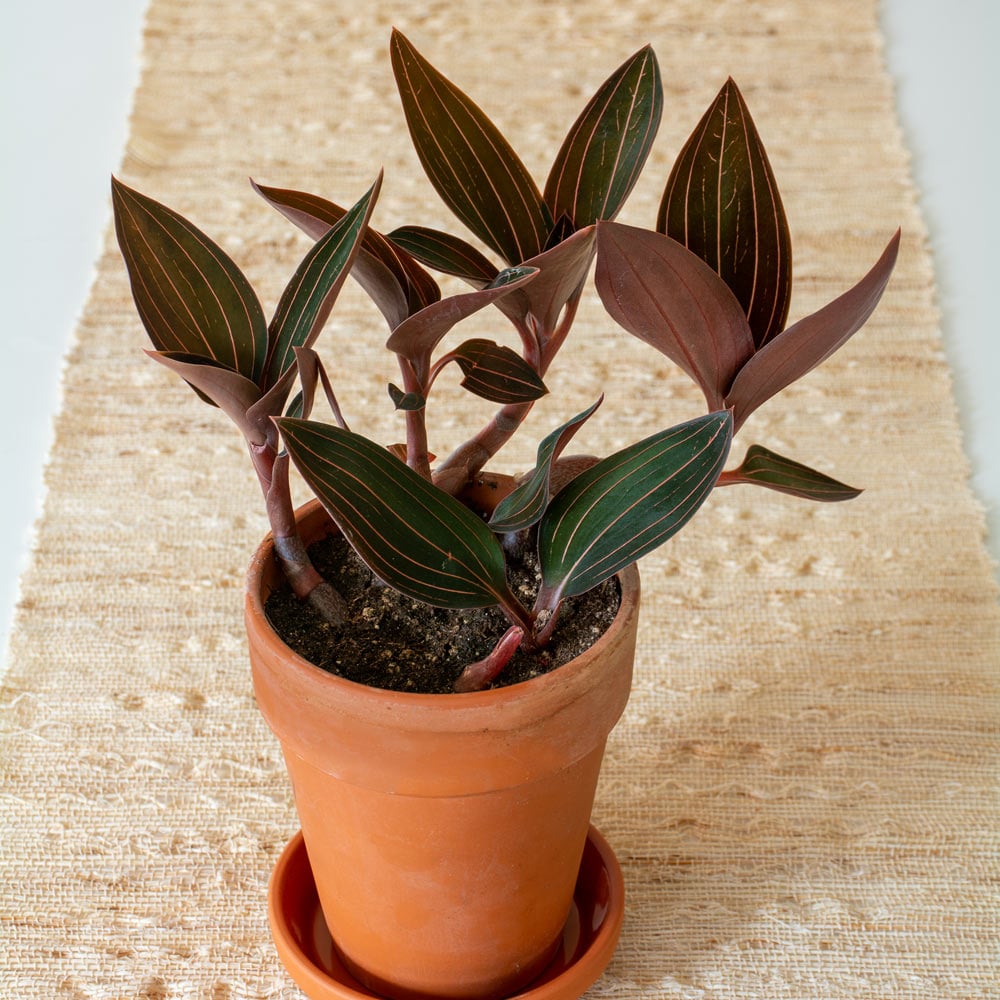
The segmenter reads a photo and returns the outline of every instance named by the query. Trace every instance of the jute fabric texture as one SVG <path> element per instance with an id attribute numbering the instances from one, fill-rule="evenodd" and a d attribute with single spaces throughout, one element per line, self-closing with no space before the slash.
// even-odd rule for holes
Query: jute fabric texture
<path id="1" fill-rule="evenodd" d="M 235 256 L 270 309 L 309 241 L 252 194 L 246 176 L 352 203 L 384 165 L 387 177 L 374 225 L 427 224 L 460 231 L 427 184 L 407 137 L 386 54 L 393 22 L 495 118 L 541 184 L 567 127 L 605 75 L 647 41 L 661 61 L 667 106 L 654 152 L 621 220 L 650 227 L 675 153 L 729 74 L 740 84 L 769 151 L 790 219 L 796 259 L 792 319 L 814 310 L 861 277 L 899 224 L 904 232 L 900 263 L 874 320 L 835 357 L 754 415 L 734 451 L 757 441 L 866 489 L 853 503 L 822 507 L 753 488 L 720 489 L 684 533 L 643 563 L 644 617 L 633 699 L 611 742 L 594 818 L 620 856 L 628 887 L 626 923 L 616 959 L 588 996 L 613 998 L 965 998 L 998 996 L 997 679 L 1000 620 L 980 509 L 971 496 L 936 311 L 931 265 L 882 52 L 874 0 L 791 0 L 486 3 L 153 0 L 122 178 L 190 217 Z M 266 524 L 242 442 L 224 419 L 140 353 L 145 342 L 110 235 L 65 373 L 65 403 L 48 469 L 48 497 L 14 630 L 2 696 L 0 819 L 0 995 L 13 998 L 298 998 L 278 961 L 265 922 L 268 873 L 297 824 L 278 747 L 253 705 L 241 620 L 243 569 Z M 578 440 L 598 454 L 701 412 L 701 399 L 670 363 L 618 331 L 590 297 L 521 444 L 502 454 L 501 469 L 525 468 L 540 436 L 606 390 L 609 401 Z M 380 316 L 350 282 L 320 343 L 352 425 L 388 443 L 402 435 L 384 386 L 394 376 Z M 456 393 L 441 386 L 430 445 L 439 455 L 486 419 L 491 408 Z M 502 318 L 488 313 L 465 332 L 506 338 Z"/>

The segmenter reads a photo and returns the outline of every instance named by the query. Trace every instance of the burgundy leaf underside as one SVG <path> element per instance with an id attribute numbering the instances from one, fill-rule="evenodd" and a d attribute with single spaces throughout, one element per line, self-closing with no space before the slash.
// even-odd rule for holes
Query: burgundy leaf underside
<path id="1" fill-rule="evenodd" d="M 236 424 L 247 440 L 259 445 L 266 440 L 266 428 L 252 412 L 254 405 L 261 399 L 261 391 L 254 383 L 232 370 L 204 358 L 179 352 L 145 352 L 151 357 L 177 374 L 213 404 L 218 407 Z"/>
<path id="2" fill-rule="evenodd" d="M 524 266 L 539 268 L 539 275 L 530 285 L 501 300 L 497 307 L 517 325 L 524 325 L 531 317 L 540 336 L 543 353 L 549 336 L 554 332 L 561 312 L 567 304 L 579 291 L 586 278 L 593 257 L 596 238 L 596 228 L 589 226 L 576 232 L 554 247 L 524 262 Z"/>
<path id="3" fill-rule="evenodd" d="M 674 361 L 703 389 L 710 411 L 721 409 L 733 378 L 753 352 L 753 341 L 745 316 L 735 297 L 711 268 L 677 242 L 661 234 L 616 223 L 599 223 L 596 286 L 607 311 L 621 326 Z"/>
<path id="4" fill-rule="evenodd" d="M 828 358 L 864 325 L 875 309 L 884 291 L 898 256 L 900 234 L 897 230 L 875 265 L 858 283 L 821 309 L 791 325 L 752 356 L 738 374 L 726 399 L 727 404 L 733 408 L 737 427 L 760 405 Z"/>
<path id="5" fill-rule="evenodd" d="M 533 268 L 523 268 L 523 273 L 504 283 L 448 297 L 431 304 L 407 319 L 392 332 L 386 343 L 388 349 L 408 359 L 419 369 L 425 369 L 431 354 L 440 341 L 455 325 L 491 303 L 502 299 L 534 279 L 539 272 Z"/>

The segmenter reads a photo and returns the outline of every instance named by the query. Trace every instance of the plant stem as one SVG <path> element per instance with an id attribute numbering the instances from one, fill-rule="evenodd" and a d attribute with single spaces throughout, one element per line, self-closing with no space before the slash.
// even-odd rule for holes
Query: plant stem
<path id="1" fill-rule="evenodd" d="M 416 410 L 405 411 L 407 458 L 407 464 L 416 472 L 429 481 L 432 479 L 426 427 L 426 408 L 422 407 Z M 414 393 L 426 397 L 429 386 L 424 385 L 410 361 L 400 355 L 399 362 L 404 391 L 408 393 Z"/>
<path id="2" fill-rule="evenodd" d="M 524 635 L 523 629 L 515 625 L 508 630 L 489 654 L 481 660 L 466 666 L 454 685 L 454 691 L 459 694 L 485 690 L 507 665 L 520 645 Z"/>
<path id="3" fill-rule="evenodd" d="M 529 413 L 533 404 L 530 402 L 504 405 L 480 432 L 460 446 L 443 462 L 438 466 L 437 473 L 439 477 L 446 472 L 463 471 L 463 477 L 458 484 L 459 488 L 467 481 L 477 475 L 486 464 L 513 435 Z"/>
<path id="4" fill-rule="evenodd" d="M 538 592 L 531 616 L 536 623 L 533 637 L 538 647 L 542 648 L 547 645 L 556 626 L 558 617 L 562 602 L 561 590 L 548 587 L 543 583 Z"/>
<path id="5" fill-rule="evenodd" d="M 287 453 L 278 454 L 275 441 L 270 439 L 261 445 L 247 444 L 265 498 L 267 514 L 271 527 L 275 552 L 288 583 L 298 598 L 309 602 L 325 621 L 338 626 L 346 619 L 347 605 L 343 598 L 318 572 L 312 564 L 297 528 L 289 483 L 289 461 Z"/>
<path id="6" fill-rule="evenodd" d="M 441 478 L 442 484 L 456 482 L 461 485 L 479 474 L 492 457 L 507 443 L 530 413 L 533 403 L 505 404 L 480 432 L 460 446 L 437 467 L 436 476 Z M 566 302 L 558 322 L 552 331 L 541 330 L 536 324 L 534 318 L 529 312 L 523 324 L 518 324 L 518 332 L 522 341 L 524 359 L 533 366 L 540 376 L 544 376 L 567 336 L 575 317 L 584 286 L 583 282 Z"/>

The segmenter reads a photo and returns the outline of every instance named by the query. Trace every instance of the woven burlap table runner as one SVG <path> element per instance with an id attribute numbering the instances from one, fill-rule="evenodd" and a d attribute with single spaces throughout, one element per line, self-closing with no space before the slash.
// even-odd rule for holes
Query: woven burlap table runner
<path id="1" fill-rule="evenodd" d="M 629 895 L 618 955 L 589 996 L 624 998 L 963 998 L 996 996 L 998 921 L 997 679 L 1000 621 L 980 510 L 971 497 L 935 307 L 932 272 L 881 49 L 874 0 L 485 4 L 359 4 L 314 0 L 152 0 L 123 179 L 189 215 L 241 262 L 270 308 L 308 242 L 251 193 L 246 176 L 351 202 L 386 167 L 376 227 L 418 222 L 458 230 L 416 166 L 389 71 L 387 45 L 392 19 L 436 65 L 480 99 L 541 181 L 568 126 L 600 80 L 637 48 L 652 41 L 662 65 L 667 107 L 653 157 L 621 219 L 650 226 L 674 154 L 729 73 L 751 105 L 783 191 L 797 256 L 792 318 L 808 313 L 858 279 L 899 224 L 904 230 L 899 266 L 874 320 L 841 353 L 756 414 L 740 441 L 758 441 L 867 489 L 851 504 L 819 506 L 746 487 L 719 491 L 684 533 L 644 564 L 644 620 L 633 700 L 612 740 L 594 817 L 622 860 Z M 145 343 L 110 236 L 65 372 L 65 401 L 48 470 L 48 497 L 13 634 L 2 700 L 0 820 L 0 995 L 13 998 L 297 998 L 270 942 L 265 905 L 268 873 L 297 823 L 278 747 L 253 705 L 241 620 L 243 569 L 266 524 L 243 447 L 230 425 L 140 353 Z M 525 467 L 539 435 L 607 389 L 604 412 L 585 433 L 596 452 L 700 413 L 701 400 L 663 359 L 621 335 L 594 304 L 586 307 L 523 443 L 504 455 L 503 468 Z M 384 388 L 393 373 L 376 310 L 349 284 L 322 342 L 350 420 L 386 442 L 401 436 Z M 438 404 L 431 447 L 442 454 L 458 437 Z M 476 427 L 489 409 L 454 395 Z M 469 329 L 503 333 L 496 314 Z"/>

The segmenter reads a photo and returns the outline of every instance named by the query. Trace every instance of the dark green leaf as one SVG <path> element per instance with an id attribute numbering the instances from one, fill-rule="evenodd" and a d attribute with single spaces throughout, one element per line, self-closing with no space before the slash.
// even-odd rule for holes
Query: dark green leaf
<path id="1" fill-rule="evenodd" d="M 646 46 L 619 67 L 599 89 L 573 125 L 556 158 L 548 179 L 544 197 L 553 217 L 568 216 L 576 229 L 616 216 L 632 189 L 644 165 L 660 122 L 663 100 L 658 63 L 651 47 Z"/>
<path id="2" fill-rule="evenodd" d="M 603 394 L 596 402 L 546 436 L 538 447 L 535 468 L 515 489 L 496 506 L 489 522 L 491 528 L 498 533 L 514 532 L 530 526 L 538 521 L 544 512 L 549 499 L 549 486 L 553 464 L 580 427 L 594 412 L 604 399 Z"/>
<path id="3" fill-rule="evenodd" d="M 393 30 L 391 42 L 391 60 L 406 119 L 416 151 L 432 184 L 448 206 L 476 235 L 513 265 L 539 254 L 553 224 L 536 185 L 513 149 L 485 113 L 465 94 L 426 61 L 400 32 Z"/>
<path id="4" fill-rule="evenodd" d="M 674 361 L 702 388 L 710 409 L 722 409 L 727 391 L 738 371 L 754 352 L 753 340 L 745 315 L 731 291 L 712 269 L 679 243 L 662 234 L 615 223 L 599 223 L 598 227 L 598 258 L 595 284 L 607 311 L 624 328 Z"/>
<path id="5" fill-rule="evenodd" d="M 539 399 L 548 391 L 538 374 L 523 358 L 510 348 L 488 340 L 476 338 L 465 342 L 448 356 L 457 362 L 464 375 L 462 386 L 481 398 L 504 404 L 529 402 Z"/>
<path id="6" fill-rule="evenodd" d="M 365 232 L 359 253 L 351 272 L 375 303 L 393 330 L 410 313 L 440 298 L 440 291 L 432 277 L 411 257 L 369 226 Z M 321 239 L 346 213 L 346 209 L 319 196 L 298 191 L 265 187 L 252 182 L 254 189 L 282 214 L 314 239 Z"/>
<path id="7" fill-rule="evenodd" d="M 794 496 L 821 502 L 831 502 L 848 500 L 857 497 L 862 491 L 842 483 L 828 476 L 758 445 L 754 445 L 749 448 L 741 465 L 735 470 L 725 473 L 725 481 L 731 483 L 752 483 Z"/>
<path id="8" fill-rule="evenodd" d="M 267 347 L 266 323 L 258 300 L 244 275 L 222 249 L 178 213 L 112 179 L 113 205 L 117 237 L 128 271 L 136 307 L 154 347 L 159 351 L 187 354 L 213 360 L 258 385 L 264 369 Z"/>
<path id="9" fill-rule="evenodd" d="M 421 477 L 383 448 L 354 433 L 324 424 L 281 418 L 277 422 L 293 462 L 355 550 L 380 579 L 407 596 L 440 607 L 458 608 L 491 606 L 513 600 L 506 582 L 503 552 L 487 524 L 459 502 Z"/>
<path id="10" fill-rule="evenodd" d="M 389 383 L 388 388 L 388 393 L 394 404 L 396 410 L 409 411 L 413 411 L 421 409 L 425 407 L 426 401 L 423 396 L 413 392 L 407 393 L 402 390 L 396 385 Z"/>
<path id="11" fill-rule="evenodd" d="M 305 401 L 303 392 L 299 390 L 292 398 L 286 409 L 285 416 L 292 418 L 304 418 L 308 416 L 305 406 Z"/>
<path id="12" fill-rule="evenodd" d="M 542 252 L 552 249 L 569 238 L 577 229 L 568 213 L 563 212 L 555 221 L 551 231 Z"/>
<path id="13" fill-rule="evenodd" d="M 726 404 L 733 408 L 737 428 L 761 404 L 824 361 L 861 328 L 876 308 L 891 275 L 898 254 L 900 234 L 898 230 L 874 266 L 857 284 L 821 309 L 790 326 L 766 344 L 742 367 L 726 397 Z"/>
<path id="14" fill-rule="evenodd" d="M 437 230 L 416 226 L 399 227 L 387 235 L 388 239 L 422 263 L 444 273 L 456 276 L 478 287 L 494 280 L 499 270 L 487 258 L 465 240 Z"/>
<path id="15" fill-rule="evenodd" d="M 779 192 L 765 149 L 746 105 L 734 81 L 730 77 L 679 154 L 667 183 L 659 210 L 657 229 L 678 240 L 712 267 L 732 289 L 747 315 L 756 346 L 761 347 L 784 328 L 791 294 L 791 240 Z"/>
<path id="16" fill-rule="evenodd" d="M 715 485 L 727 456 L 732 434 L 732 419 L 728 411 L 718 411 L 663 431 L 605 459 L 575 478 L 552 500 L 539 525 L 538 547 L 543 579 L 541 606 L 552 607 L 556 601 L 591 589 L 666 541 L 691 518 Z"/>
<path id="17" fill-rule="evenodd" d="M 361 199 L 317 241 L 303 260 L 283 292 L 270 327 L 270 341 L 264 388 L 268 389 L 282 380 L 295 364 L 295 348 L 310 347 L 320 332 L 353 263 L 381 185 L 381 175 Z"/>
<path id="18" fill-rule="evenodd" d="M 520 283 L 523 278 L 536 275 L 538 268 L 527 264 L 508 267 L 498 272 L 493 278 L 487 287 L 492 288 L 503 288 Z"/>

